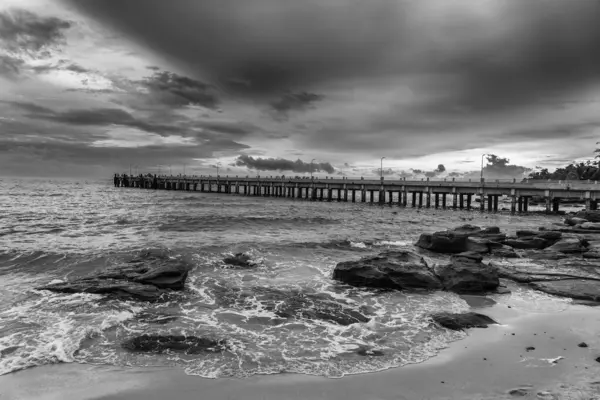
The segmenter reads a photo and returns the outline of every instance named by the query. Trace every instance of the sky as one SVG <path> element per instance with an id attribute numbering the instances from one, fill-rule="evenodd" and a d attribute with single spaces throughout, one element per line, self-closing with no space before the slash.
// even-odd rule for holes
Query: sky
<path id="1" fill-rule="evenodd" d="M 600 1 L 594 0 L 205 0 L 1 0 L 0 5 L 0 175 L 110 177 L 114 172 L 212 174 L 247 175 L 300 175 L 314 172 L 321 175 L 372 176 L 379 174 L 382 164 L 387 176 L 402 176 L 413 169 L 444 174 L 479 170 L 483 154 L 496 154 L 519 166 L 553 168 L 592 157 L 600 131 Z"/>

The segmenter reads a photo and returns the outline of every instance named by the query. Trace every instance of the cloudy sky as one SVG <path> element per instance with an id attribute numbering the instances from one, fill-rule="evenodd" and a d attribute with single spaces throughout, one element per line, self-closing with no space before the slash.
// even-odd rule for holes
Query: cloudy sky
<path id="1" fill-rule="evenodd" d="M 214 172 L 217 162 L 229 174 L 309 172 L 311 159 L 322 174 L 366 175 L 378 172 L 381 156 L 392 175 L 408 168 L 431 170 L 444 163 L 447 172 L 477 170 L 483 153 L 495 153 L 518 165 L 555 167 L 571 161 L 590 158 L 600 133 L 600 2 L 596 0 L 179 0 L 1 0 L 0 5 L 0 175 L 59 176 L 104 176 L 136 168 L 140 171 L 166 171 L 196 173 Z"/>

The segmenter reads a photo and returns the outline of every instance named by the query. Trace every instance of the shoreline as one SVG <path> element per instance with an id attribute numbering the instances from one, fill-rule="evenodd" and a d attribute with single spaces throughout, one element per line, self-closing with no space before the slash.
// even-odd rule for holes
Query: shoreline
<path id="1" fill-rule="evenodd" d="M 556 393 L 555 397 L 540 397 L 551 399 L 567 399 L 564 391 L 570 391 L 573 399 L 587 399 L 594 395 L 600 396 L 600 363 L 594 360 L 600 356 L 600 309 L 579 305 L 570 305 L 562 312 L 535 313 L 498 303 L 490 307 L 479 307 L 476 298 L 471 310 L 490 316 L 501 324 L 482 329 L 470 329 L 466 338 L 452 343 L 426 362 L 365 374 L 349 375 L 337 379 L 295 374 L 260 375 L 245 379 L 224 378 L 208 379 L 186 375 L 182 368 L 131 368 L 77 364 L 58 364 L 42 366 L 0 376 L 0 396 L 3 400 L 22 399 L 76 399 L 80 400 L 139 399 L 149 400 L 171 398 L 180 400 L 204 398 L 212 400 L 231 399 L 257 400 L 312 399 L 367 400 L 432 399 L 491 399 L 514 398 L 508 393 L 512 389 L 524 389 L 525 398 L 536 398 L 537 393 Z M 577 347 L 582 341 L 588 344 L 587 348 Z M 549 360 L 564 357 L 553 363 Z M 536 348 L 527 352 L 526 347 Z"/>

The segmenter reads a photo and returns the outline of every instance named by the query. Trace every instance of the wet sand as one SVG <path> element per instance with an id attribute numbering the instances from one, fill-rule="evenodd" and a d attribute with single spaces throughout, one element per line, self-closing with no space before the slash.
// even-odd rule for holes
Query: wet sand
<path id="1" fill-rule="evenodd" d="M 71 364 L 43 366 L 0 377 L 0 399 L 73 399 L 90 400 L 127 399 L 160 400 L 164 399 L 257 400 L 316 399 L 320 400 L 481 399 L 525 398 L 540 399 L 600 399 L 600 363 L 594 360 L 600 356 L 600 308 L 572 305 L 562 312 L 534 313 L 502 304 L 486 307 L 481 299 L 472 298 L 468 301 L 476 311 L 490 316 L 503 324 L 485 329 L 471 329 L 466 339 L 453 343 L 437 356 L 422 364 L 406 366 L 376 373 L 350 376 L 338 379 L 289 374 L 253 377 L 248 379 L 223 379 L 213 380 L 185 375 L 181 369 L 151 368 L 125 368 Z M 577 347 L 580 342 L 587 342 L 588 348 Z M 509 394 L 510 389 L 520 389 L 521 393 Z M 564 357 L 555 362 L 549 360 Z"/>

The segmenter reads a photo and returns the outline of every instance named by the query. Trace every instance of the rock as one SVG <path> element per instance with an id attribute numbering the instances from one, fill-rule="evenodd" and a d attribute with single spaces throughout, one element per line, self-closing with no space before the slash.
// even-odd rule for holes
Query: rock
<path id="1" fill-rule="evenodd" d="M 517 258 L 521 257 L 514 251 L 514 249 L 509 246 L 503 245 L 499 246 L 501 247 L 495 247 L 491 249 L 490 255 L 495 257 L 508 258 Z"/>
<path id="2" fill-rule="evenodd" d="M 333 272 L 333 278 L 354 286 L 360 286 L 395 289 L 412 289 L 416 288 L 431 289 L 440 289 L 442 286 L 439 280 L 431 270 L 423 258 L 417 254 L 409 251 L 388 251 L 373 257 L 366 257 L 356 261 L 350 261 L 338 263 Z"/>
<path id="3" fill-rule="evenodd" d="M 205 338 L 201 338 L 193 336 L 175 335 L 159 335 L 143 334 L 143 335 L 132 338 L 122 343 L 122 347 L 131 351 L 142 352 L 154 352 L 161 353 L 168 350 L 187 353 L 185 354 L 197 354 L 207 352 L 220 352 L 227 349 L 227 345 L 225 340 L 216 340 Z"/>
<path id="4" fill-rule="evenodd" d="M 107 294 L 124 299 L 135 299 L 145 301 L 156 301 L 161 299 L 168 291 L 149 285 L 122 280 L 110 279 L 79 279 L 81 280 L 70 281 L 52 284 L 37 288 L 39 290 L 47 290 L 62 293 L 80 293 Z"/>
<path id="5" fill-rule="evenodd" d="M 447 313 L 445 312 L 432 315 L 433 320 L 440 325 L 448 329 L 455 330 L 463 330 L 469 328 L 486 328 L 492 324 L 497 324 L 497 322 L 485 315 L 472 312 L 457 314 Z"/>
<path id="6" fill-rule="evenodd" d="M 361 346 L 356 350 L 356 354 L 363 356 L 383 356 L 384 354 L 382 351 L 369 348 L 370 347 Z"/>
<path id="7" fill-rule="evenodd" d="M 183 290 L 191 265 L 182 261 L 170 259 L 168 256 L 164 257 L 153 256 L 151 258 L 139 259 L 135 259 L 126 264 L 112 267 L 98 273 L 92 278 L 103 279 L 115 279 L 136 282 L 151 285 L 164 289 Z"/>
<path id="8" fill-rule="evenodd" d="M 506 240 L 507 235 L 504 233 L 498 233 L 496 234 L 475 234 L 468 237 L 472 239 L 480 237 L 480 238 L 484 238 L 492 242 L 496 242 L 500 243 Z"/>
<path id="9" fill-rule="evenodd" d="M 466 234 L 457 233 L 450 231 L 445 231 L 443 232 L 436 232 L 432 234 L 421 234 L 415 246 L 435 252 L 446 253 L 460 253 L 466 251 L 468 235 Z"/>
<path id="10" fill-rule="evenodd" d="M 591 222 L 600 222 L 600 210 L 584 210 L 577 212 L 575 215 L 575 217 L 581 218 Z"/>
<path id="11" fill-rule="evenodd" d="M 504 241 L 504 244 L 517 249 L 543 249 L 549 245 L 548 241 L 542 238 L 536 237 L 524 237 L 516 239 L 508 239 Z"/>
<path id="12" fill-rule="evenodd" d="M 415 245 L 422 248 L 435 252 L 456 254 L 468 251 L 474 251 L 483 253 L 487 253 L 496 242 L 500 242 L 506 239 L 506 235 L 500 232 L 499 227 L 490 227 L 483 229 L 479 227 L 467 224 L 450 230 L 438 232 L 431 234 L 422 234 Z M 484 245 L 488 245 L 486 250 Z"/>
<path id="13" fill-rule="evenodd" d="M 585 219 L 576 217 L 568 217 L 570 218 L 565 218 L 564 222 L 565 224 L 570 226 L 581 225 L 587 222 L 589 222 Z"/>
<path id="14" fill-rule="evenodd" d="M 550 252 L 558 252 L 567 254 L 574 253 L 581 253 L 587 251 L 587 249 L 584 245 L 582 241 L 576 238 L 566 238 L 560 240 L 551 246 L 545 249 L 545 251 Z"/>
<path id="15" fill-rule="evenodd" d="M 600 222 L 586 222 L 581 224 L 580 228 L 583 229 L 596 230 L 600 230 Z"/>
<path id="16" fill-rule="evenodd" d="M 578 344 L 578 347 L 582 348 L 586 348 L 589 346 L 584 342 L 582 342 Z"/>
<path id="17" fill-rule="evenodd" d="M 535 289 L 551 294 L 576 299 L 596 301 L 600 301 L 600 282 L 595 280 L 575 279 L 565 279 L 567 280 L 541 281 L 531 282 L 530 285 Z"/>
<path id="18" fill-rule="evenodd" d="M 561 239 L 562 237 L 562 233 L 558 231 L 549 231 L 543 230 L 536 233 L 536 237 L 544 239 L 550 241 L 557 241 Z"/>
<path id="19" fill-rule="evenodd" d="M 530 392 L 530 390 L 525 388 L 517 388 L 509 391 L 508 394 L 514 397 L 524 397 L 529 396 Z"/>
<path id="20" fill-rule="evenodd" d="M 445 289 L 451 291 L 459 293 L 482 293 L 496 289 L 499 284 L 498 274 L 496 269 L 482 263 L 482 256 L 476 253 L 469 252 L 456 255 L 451 257 L 450 264 L 436 266 L 434 270 L 435 274 L 439 277 Z"/>
<path id="21" fill-rule="evenodd" d="M 158 251 L 146 251 L 139 254 L 128 261 L 108 268 L 87 277 L 72 280 L 55 284 L 50 284 L 36 289 L 67 293 L 85 293 L 108 294 L 121 298 L 136 299 L 148 301 L 160 300 L 170 290 L 183 290 L 191 264 L 169 256 L 168 252 Z"/>
<path id="22" fill-rule="evenodd" d="M 493 242 L 485 238 L 477 237 L 468 237 L 466 244 L 466 250 L 464 251 L 486 254 L 490 252 L 490 246 Z"/>
<path id="23" fill-rule="evenodd" d="M 534 237 L 536 236 L 538 232 L 534 231 L 526 230 L 517 230 L 516 233 L 517 238 L 528 237 Z"/>
<path id="24" fill-rule="evenodd" d="M 524 255 L 523 253 L 523 257 L 532 259 L 537 260 L 558 260 L 563 259 L 568 257 L 568 255 L 562 253 L 554 252 L 556 251 L 550 252 L 546 250 L 542 251 L 529 250 Z"/>
<path id="25" fill-rule="evenodd" d="M 239 267 L 246 268 L 251 268 L 255 265 L 252 263 L 251 258 L 247 255 L 243 253 L 238 253 L 234 255 L 233 256 L 224 258 L 223 261 L 226 264 Z"/>
<path id="26" fill-rule="evenodd" d="M 480 227 L 468 224 L 466 224 L 452 229 L 451 231 L 457 234 L 467 235 L 468 236 L 480 233 L 483 231 Z M 497 227 L 498 231 L 499 233 L 499 227 L 498 229 Z M 490 228 L 493 229 L 495 228 Z"/>
<path id="27" fill-rule="evenodd" d="M 338 325 L 347 326 L 356 323 L 365 323 L 370 321 L 370 319 L 358 311 L 334 301 L 322 299 L 316 302 L 314 298 L 299 296 L 293 296 L 286 299 L 274 308 L 274 313 L 278 316 L 284 318 L 320 320 L 338 324 Z"/>

